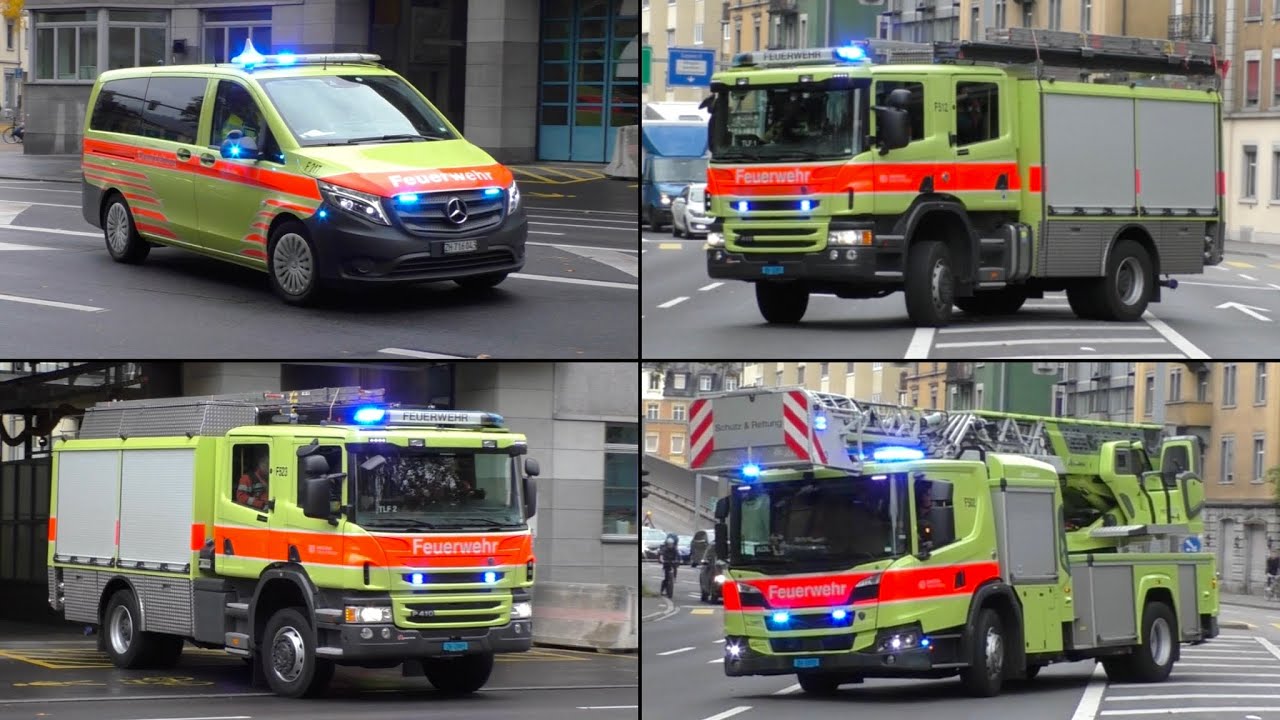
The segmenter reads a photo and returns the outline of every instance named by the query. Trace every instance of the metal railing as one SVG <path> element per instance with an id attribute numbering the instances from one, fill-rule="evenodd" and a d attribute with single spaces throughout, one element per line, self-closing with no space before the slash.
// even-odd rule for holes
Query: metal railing
<path id="1" fill-rule="evenodd" d="M 1168 39 L 1173 40 L 1180 40 L 1202 42 L 1213 42 L 1215 33 L 1215 16 L 1211 14 L 1184 14 L 1168 16 Z"/>

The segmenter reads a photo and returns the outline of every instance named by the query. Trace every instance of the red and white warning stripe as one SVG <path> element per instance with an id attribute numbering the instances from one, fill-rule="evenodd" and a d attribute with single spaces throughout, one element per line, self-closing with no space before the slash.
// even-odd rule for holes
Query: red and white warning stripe
<path id="1" fill-rule="evenodd" d="M 690 429 L 690 467 L 695 468 L 701 467 L 714 448 L 712 403 L 708 400 L 704 399 L 698 399 L 691 404 Z"/>
<path id="2" fill-rule="evenodd" d="M 809 423 L 810 411 L 807 395 L 801 391 L 788 391 L 784 397 L 783 404 L 783 417 L 784 439 L 788 447 L 802 460 L 815 461 L 809 452 L 810 427 Z M 825 452 L 820 443 L 814 442 L 813 447 L 817 456 L 816 461 L 823 464 L 827 462 Z"/>

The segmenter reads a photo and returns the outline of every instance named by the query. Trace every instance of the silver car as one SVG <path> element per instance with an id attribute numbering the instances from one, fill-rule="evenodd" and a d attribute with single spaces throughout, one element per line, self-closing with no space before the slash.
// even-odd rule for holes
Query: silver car
<path id="1" fill-rule="evenodd" d="M 706 215 L 706 183 L 700 183 L 687 186 L 672 202 L 672 236 L 677 237 L 691 237 L 698 235 L 705 237 L 713 218 Z"/>

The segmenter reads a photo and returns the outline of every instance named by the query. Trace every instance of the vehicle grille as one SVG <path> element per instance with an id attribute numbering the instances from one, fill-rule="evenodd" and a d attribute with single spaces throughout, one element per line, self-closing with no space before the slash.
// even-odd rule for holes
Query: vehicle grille
<path id="1" fill-rule="evenodd" d="M 390 272 L 391 276 L 415 275 L 429 273 L 442 273 L 463 270 L 482 269 L 492 267 L 502 267 L 514 262 L 516 256 L 508 249 L 495 249 L 490 251 L 441 257 L 416 257 L 401 262 Z M 481 582 L 478 580 L 460 580 L 457 582 Z"/>
<path id="2" fill-rule="evenodd" d="M 813 637 L 779 638 L 770 638 L 771 650 L 776 653 L 791 653 L 829 651 L 843 651 L 852 649 L 854 638 L 853 634 L 843 634 Z"/>
<path id="3" fill-rule="evenodd" d="M 480 232 L 499 226 L 505 216 L 506 194 L 504 190 L 495 195 L 486 196 L 484 188 L 421 194 L 417 203 L 411 206 L 403 206 L 391 201 L 392 211 L 410 233 L 425 236 L 459 236 Z M 465 205 L 467 218 L 460 224 L 452 222 L 448 217 L 446 208 L 451 199 L 456 197 Z"/>

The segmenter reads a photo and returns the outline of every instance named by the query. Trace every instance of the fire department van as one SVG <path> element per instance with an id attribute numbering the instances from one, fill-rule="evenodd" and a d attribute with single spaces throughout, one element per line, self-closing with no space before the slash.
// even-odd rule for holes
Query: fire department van
<path id="1" fill-rule="evenodd" d="M 465 288 L 488 289 L 524 267 L 527 222 L 513 173 L 470 142 L 416 89 L 369 54 L 259 55 L 250 44 L 231 64 L 130 68 L 102 73 L 92 91 L 84 131 L 82 201 L 84 218 L 104 231 L 108 253 L 119 263 L 141 263 L 155 245 L 170 245 L 266 272 L 275 293 L 290 304 L 312 301 L 324 283 L 383 283 L 452 280 Z"/>

